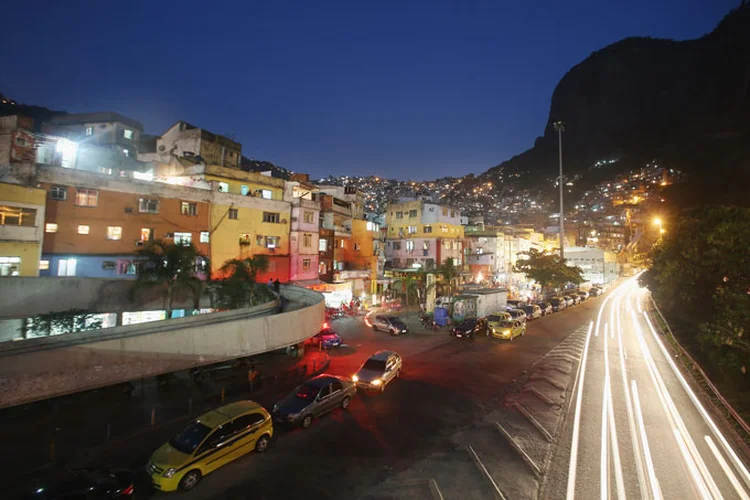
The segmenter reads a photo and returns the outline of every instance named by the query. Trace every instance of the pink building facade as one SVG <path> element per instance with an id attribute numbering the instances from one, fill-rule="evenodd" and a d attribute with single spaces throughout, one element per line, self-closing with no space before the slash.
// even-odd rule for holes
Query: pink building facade
<path id="1" fill-rule="evenodd" d="M 319 249 L 319 230 L 320 208 L 319 202 L 303 198 L 293 198 L 292 205 L 290 236 L 290 282 L 303 282 L 318 279 Z"/>

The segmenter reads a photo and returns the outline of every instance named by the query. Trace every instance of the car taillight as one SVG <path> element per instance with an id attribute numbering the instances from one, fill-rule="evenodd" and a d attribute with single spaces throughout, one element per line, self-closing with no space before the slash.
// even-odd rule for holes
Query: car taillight
<path id="1" fill-rule="evenodd" d="M 121 495 L 128 496 L 133 494 L 134 492 L 134 486 L 132 483 L 131 485 L 124 489 L 120 494 Z"/>

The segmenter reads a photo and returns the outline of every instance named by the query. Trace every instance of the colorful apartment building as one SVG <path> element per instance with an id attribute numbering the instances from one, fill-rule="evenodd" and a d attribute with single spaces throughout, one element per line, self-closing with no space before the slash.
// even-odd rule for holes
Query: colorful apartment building
<path id="1" fill-rule="evenodd" d="M 451 257 L 457 267 L 463 266 L 463 245 L 464 229 L 460 222 L 461 215 L 457 209 L 444 205 L 435 204 L 422 199 L 403 199 L 398 202 L 388 204 L 386 215 L 387 232 L 386 243 L 386 265 L 395 268 L 405 268 L 420 267 L 426 269 L 433 269 L 444 262 Z"/>
<path id="2" fill-rule="evenodd" d="M 39 272 L 45 213 L 45 190 L 37 188 L 5 183 L 0 183 L 0 277 L 11 276 L 38 276 Z"/>
<path id="3" fill-rule="evenodd" d="M 306 175 L 296 174 L 291 181 L 287 182 L 285 192 L 285 197 L 291 204 L 290 247 L 290 281 L 299 285 L 317 284 L 319 280 L 319 253 L 320 247 L 319 234 L 320 202 L 313 199 L 313 194 L 318 189 L 311 183 Z"/>
<path id="4" fill-rule="evenodd" d="M 37 177 L 47 196 L 45 213 L 43 250 L 40 264 L 41 276 L 66 276 L 120 278 L 135 278 L 137 271 L 137 251 L 153 240 L 162 239 L 193 243 L 206 257 L 210 256 L 210 204 L 210 192 L 193 188 L 186 188 L 81 170 L 56 167 L 38 166 Z"/>

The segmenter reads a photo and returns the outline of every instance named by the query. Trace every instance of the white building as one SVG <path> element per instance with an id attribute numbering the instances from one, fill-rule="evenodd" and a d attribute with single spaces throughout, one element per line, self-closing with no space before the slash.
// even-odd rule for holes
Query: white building
<path id="1" fill-rule="evenodd" d="M 580 247 L 565 248 L 565 257 L 570 266 L 579 266 L 583 271 L 583 280 L 598 284 L 608 283 L 616 279 L 619 275 L 619 267 L 615 253 L 600 249 Z"/>

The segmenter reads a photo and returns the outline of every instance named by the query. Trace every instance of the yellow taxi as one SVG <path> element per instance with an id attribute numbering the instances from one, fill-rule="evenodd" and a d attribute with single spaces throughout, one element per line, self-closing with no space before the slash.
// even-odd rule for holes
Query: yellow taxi
<path id="1" fill-rule="evenodd" d="M 495 312 L 487 316 L 487 334 L 492 335 L 494 329 L 498 329 L 502 323 L 508 321 L 512 321 L 513 319 L 512 315 L 506 311 L 498 311 L 500 312 Z"/>
<path id="2" fill-rule="evenodd" d="M 196 486 L 203 476 L 252 451 L 261 452 L 265 451 L 273 434 L 273 426 L 270 414 L 258 404 L 252 401 L 238 401 L 215 409 L 201 416 L 186 426 L 182 432 L 156 450 L 152 455 L 146 467 L 146 472 L 150 475 L 154 488 L 161 491 L 190 490 Z"/>
<path id="3" fill-rule="evenodd" d="M 526 328 L 526 321 L 510 320 L 504 320 L 491 327 L 490 332 L 494 338 L 498 338 L 512 340 L 517 336 L 524 335 Z"/>

